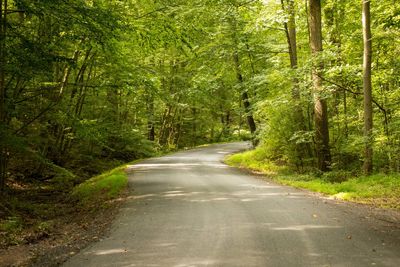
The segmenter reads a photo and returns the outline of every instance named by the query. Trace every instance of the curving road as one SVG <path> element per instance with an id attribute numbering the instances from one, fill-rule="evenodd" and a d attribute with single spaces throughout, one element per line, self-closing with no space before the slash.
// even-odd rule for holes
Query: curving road
<path id="1" fill-rule="evenodd" d="M 130 167 L 133 171 L 129 179 L 131 191 L 127 201 L 113 225 L 109 236 L 87 248 L 66 262 L 64 266 L 140 266 L 182 267 L 197 266 L 285 266 L 400 266 L 400 232 L 399 225 L 377 219 L 372 210 L 354 205 L 339 203 L 321 198 L 304 191 L 278 185 L 241 172 L 220 162 L 226 154 L 247 148 L 247 143 L 231 143 L 199 148 L 145 161 Z"/>

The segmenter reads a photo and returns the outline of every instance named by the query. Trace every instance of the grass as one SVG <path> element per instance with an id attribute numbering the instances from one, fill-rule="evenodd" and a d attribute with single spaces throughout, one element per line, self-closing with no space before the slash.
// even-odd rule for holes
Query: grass
<path id="1" fill-rule="evenodd" d="M 400 209 L 400 174 L 376 174 L 369 176 L 357 176 L 348 172 L 340 171 L 333 171 L 322 175 L 304 174 L 302 175 L 294 173 L 288 166 L 275 164 L 274 162 L 268 161 L 261 150 L 254 150 L 232 155 L 226 158 L 226 163 L 234 167 L 244 168 L 263 173 L 273 180 L 282 184 L 306 189 L 317 192 L 339 199 L 360 203 L 371 204 L 375 206 L 386 208 Z"/>
<path id="2" fill-rule="evenodd" d="M 102 214 L 105 210 L 114 206 L 119 201 L 111 201 L 120 197 L 122 193 L 126 189 L 128 182 L 127 174 L 125 170 L 128 165 L 123 165 L 91 178 L 80 184 L 74 187 L 73 185 L 81 179 L 78 175 L 73 175 L 63 173 L 57 178 L 46 183 L 28 183 L 16 182 L 10 183 L 10 188 L 4 195 L 3 201 L 0 204 L 0 249 L 4 249 L 14 245 L 28 245 L 32 243 L 36 243 L 52 235 L 58 235 L 58 231 L 70 223 L 80 222 L 86 220 L 84 214 L 90 214 L 94 218 L 96 214 Z M 132 164 L 140 160 L 138 160 L 129 164 Z"/>
<path id="3" fill-rule="evenodd" d="M 124 165 L 103 173 L 99 175 L 89 179 L 75 187 L 71 194 L 73 198 L 84 204 L 88 204 L 99 203 L 118 197 L 121 193 L 126 187 L 128 182 L 126 170 L 126 165 Z"/>

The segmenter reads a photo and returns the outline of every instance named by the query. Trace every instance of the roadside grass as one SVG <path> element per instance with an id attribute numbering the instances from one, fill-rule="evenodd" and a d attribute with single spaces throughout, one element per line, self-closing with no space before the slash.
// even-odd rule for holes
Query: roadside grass
<path id="1" fill-rule="evenodd" d="M 85 206 L 91 206 L 94 204 L 103 204 L 107 201 L 116 198 L 126 189 L 128 182 L 127 174 L 126 170 L 127 165 L 123 165 L 89 179 L 73 188 L 71 194 L 72 198 L 80 202 Z"/>
<path id="2" fill-rule="evenodd" d="M 225 160 L 226 163 L 232 166 L 249 169 L 253 171 L 260 172 L 275 181 L 282 184 L 306 189 L 324 194 L 333 198 L 360 203 L 369 204 L 384 208 L 400 209 L 400 174 L 374 174 L 370 176 L 361 176 L 343 171 L 334 171 L 323 174 L 298 174 L 290 170 L 289 166 L 279 165 L 266 159 L 261 150 L 256 149 L 228 156 Z"/>
<path id="3" fill-rule="evenodd" d="M 111 201 L 120 197 L 127 186 L 128 180 L 126 170 L 127 165 L 123 165 L 91 178 L 80 184 L 74 187 L 69 185 L 74 181 L 70 177 L 65 185 L 68 190 L 60 190 L 61 186 L 60 181 L 52 181 L 44 186 L 38 187 L 34 184 L 29 187 L 25 185 L 24 190 L 10 192 L 4 196 L 4 200 L 0 205 L 0 249 L 8 248 L 8 246 L 34 243 L 47 237 L 57 230 L 56 225 L 62 223 L 71 216 L 80 217 L 82 212 L 91 214 L 112 206 Z M 74 176 L 75 181 L 79 181 L 78 176 Z"/>

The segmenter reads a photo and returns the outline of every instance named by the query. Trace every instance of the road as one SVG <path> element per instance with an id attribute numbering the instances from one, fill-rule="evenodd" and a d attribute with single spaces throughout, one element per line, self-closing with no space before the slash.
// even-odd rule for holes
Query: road
<path id="1" fill-rule="evenodd" d="M 201 266 L 286 266 L 400 266 L 400 230 L 398 226 L 372 216 L 372 210 L 358 205 L 346 204 L 322 198 L 306 191 L 278 185 L 227 166 L 221 162 L 225 155 L 247 147 L 246 142 L 214 145 L 177 153 L 158 158 L 149 159 L 131 167 L 132 173 L 129 178 L 130 194 L 113 225 L 109 236 L 82 251 L 65 263 L 64 267 L 91 266 L 174 266 L 178 267 Z"/>

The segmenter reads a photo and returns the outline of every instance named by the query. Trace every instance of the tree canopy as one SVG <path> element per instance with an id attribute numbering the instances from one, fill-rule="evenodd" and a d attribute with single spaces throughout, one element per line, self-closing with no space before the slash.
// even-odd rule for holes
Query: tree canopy
<path id="1" fill-rule="evenodd" d="M 363 42 L 363 0 L 356 4 L 349 0 L 304 1 L 290 0 L 221 0 L 215 1 L 83 0 L 59 1 L 1 0 L 0 43 L 0 181 L 3 189 L 11 181 L 27 180 L 46 181 L 63 177 L 72 172 L 87 177 L 98 172 L 101 162 L 124 162 L 152 155 L 158 151 L 189 147 L 207 143 L 234 140 L 253 140 L 253 144 L 263 148 L 265 159 L 282 162 L 301 172 L 314 169 L 361 171 L 363 163 L 368 162 L 367 171 L 399 172 L 400 166 L 400 66 L 400 2 L 387 0 L 372 2 L 368 14 L 370 33 Z M 369 41 L 370 72 L 363 63 L 364 43 Z M 365 115 L 371 122 L 364 130 Z M 370 108 L 364 109 L 364 99 L 370 102 Z M 370 85 L 365 87 L 369 75 Z"/>

